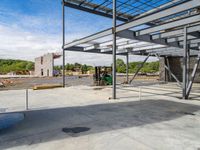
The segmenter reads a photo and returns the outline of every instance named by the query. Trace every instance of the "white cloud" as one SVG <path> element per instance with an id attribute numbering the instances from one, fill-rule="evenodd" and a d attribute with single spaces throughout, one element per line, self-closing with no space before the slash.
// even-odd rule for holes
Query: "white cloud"
<path id="1" fill-rule="evenodd" d="M 61 37 L 53 35 L 43 34 L 42 35 L 38 34 L 31 33 L 24 31 L 17 27 L 7 27 L 3 25 L 0 25 L 0 57 L 1 58 L 23 59 L 32 61 L 35 59 L 34 58 L 49 52 L 56 52 L 61 51 L 61 45 L 62 41 Z M 111 55 L 95 54 L 84 53 L 74 52 L 66 52 L 66 63 L 72 63 L 76 62 L 89 64 L 92 65 L 110 65 L 112 62 L 112 57 Z M 144 59 L 143 57 L 137 56 L 130 56 L 130 61 L 140 61 Z M 57 63 L 55 64 L 61 64 L 61 59 L 56 61 Z M 125 57 L 121 56 L 120 58 L 124 59 L 125 61 Z M 73 34 L 70 38 L 74 38 Z M 79 34 L 80 37 L 84 35 Z M 150 60 L 156 60 L 151 58 Z"/>
<path id="2" fill-rule="evenodd" d="M 46 14 L 39 16 L 41 17 L 35 16 L 30 16 L 23 14 L 9 12 L 5 10 L 0 10 L 0 17 L 3 15 L 4 19 L 8 16 L 17 19 L 13 22 L 5 21 L 0 21 L 0 58 L 22 59 L 34 61 L 34 58 L 42 55 L 49 52 L 56 52 L 61 51 L 62 40 L 61 27 L 61 20 L 45 16 Z M 80 20 L 77 23 L 77 20 L 68 20 L 66 25 L 68 33 L 67 34 L 67 41 L 71 41 L 85 36 L 92 33 L 97 29 L 97 24 L 103 28 L 107 26 L 102 22 L 95 23 L 89 26 L 88 25 L 89 19 L 88 21 L 86 17 L 87 24 Z M 110 65 L 112 62 L 112 56 L 110 55 L 82 53 L 74 52 L 66 52 L 66 63 L 72 63 L 76 62 L 89 64 L 92 65 Z M 140 61 L 145 58 L 138 56 L 131 56 L 129 61 Z M 56 64 L 61 64 L 61 59 L 56 61 Z M 125 60 L 125 57 L 122 56 L 121 58 Z M 151 58 L 150 58 L 150 60 L 156 60 Z"/>
<path id="3" fill-rule="evenodd" d="M 0 51 L 0 57 L 3 58 L 23 59 L 29 60 L 33 60 L 34 58 L 47 52 L 51 52 L 59 50 L 61 46 L 60 45 L 60 41 L 58 37 L 53 37 L 49 35 L 40 35 L 23 31 L 20 28 L 16 27 L 9 27 L 2 25 L 0 25 Z"/>

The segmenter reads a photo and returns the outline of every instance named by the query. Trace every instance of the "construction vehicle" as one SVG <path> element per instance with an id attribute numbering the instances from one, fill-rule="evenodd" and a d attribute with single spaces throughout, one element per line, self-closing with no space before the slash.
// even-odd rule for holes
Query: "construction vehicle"
<path id="1" fill-rule="evenodd" d="M 99 86 L 112 85 L 112 67 L 100 66 L 96 66 L 95 69 L 95 73 L 93 77 L 94 81 L 94 85 Z"/>

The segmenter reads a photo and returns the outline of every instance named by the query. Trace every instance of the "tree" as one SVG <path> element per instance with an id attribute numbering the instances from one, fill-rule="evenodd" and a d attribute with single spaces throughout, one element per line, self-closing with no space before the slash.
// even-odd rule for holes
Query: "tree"
<path id="1" fill-rule="evenodd" d="M 87 72 L 88 70 L 88 66 L 85 64 L 81 66 L 81 70 L 83 74 Z"/>
<path id="2" fill-rule="evenodd" d="M 121 59 L 117 59 L 116 62 L 116 71 L 120 73 L 125 73 L 126 71 L 126 66 L 123 60 Z"/>
<path id="3" fill-rule="evenodd" d="M 0 59 L 0 74 L 5 74 L 12 71 L 20 71 L 33 70 L 34 66 L 34 63 L 30 61 L 19 60 L 5 59 Z"/>
<path id="4" fill-rule="evenodd" d="M 34 63 L 32 62 L 28 62 L 26 65 L 26 70 L 34 70 Z"/>
<path id="5" fill-rule="evenodd" d="M 78 63 L 76 63 L 74 64 L 75 68 L 79 68 L 80 69 L 82 65 Z"/>

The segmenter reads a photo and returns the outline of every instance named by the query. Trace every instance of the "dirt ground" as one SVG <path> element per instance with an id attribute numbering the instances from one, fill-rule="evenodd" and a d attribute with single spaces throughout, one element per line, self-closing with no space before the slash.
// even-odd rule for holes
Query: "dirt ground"
<path id="1" fill-rule="evenodd" d="M 0 79 L 0 82 L 6 82 L 5 87 L 0 87 L 0 91 L 3 90 L 9 90 L 28 89 L 32 89 L 34 85 L 49 84 L 62 84 L 62 77 L 44 77 L 40 78 L 36 77 L 31 77 L 33 78 L 14 78 L 4 79 Z M 93 84 L 93 77 L 91 76 L 66 76 L 66 86 L 70 86 L 85 85 L 92 86 Z M 148 77 L 144 76 L 138 76 L 138 77 L 134 79 L 137 81 L 149 81 L 151 82 L 158 81 L 158 76 L 152 76 Z M 126 77 L 124 76 L 117 76 L 117 83 L 120 84 L 125 82 L 126 81 Z M 132 77 L 133 76 L 128 77 L 131 79 Z"/>

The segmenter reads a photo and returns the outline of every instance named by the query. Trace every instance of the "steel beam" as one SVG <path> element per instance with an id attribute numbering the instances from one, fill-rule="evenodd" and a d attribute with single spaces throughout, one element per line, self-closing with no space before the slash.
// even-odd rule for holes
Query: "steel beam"
<path id="1" fill-rule="evenodd" d="M 166 40 L 164 39 L 160 39 L 152 40 L 152 39 L 151 35 L 148 35 L 136 36 L 134 31 L 128 30 L 124 30 L 124 31 L 117 33 L 117 37 L 118 36 L 122 38 L 125 38 L 135 40 L 143 41 L 152 43 L 157 44 L 169 46 L 176 47 L 180 48 L 180 46 L 178 42 L 171 43 L 171 44 L 166 42 Z"/>
<path id="2" fill-rule="evenodd" d="M 143 16 L 151 13 L 158 12 L 158 11 L 163 9 L 168 8 L 172 5 L 178 3 L 180 3 L 180 0 L 172 0 L 174 1 L 170 1 L 165 4 L 161 5 L 146 12 L 145 12 L 139 16 Z M 137 17 L 136 16 L 136 18 L 137 18 Z"/>
<path id="3" fill-rule="evenodd" d="M 191 0 L 186 2 L 185 2 L 181 4 L 174 6 L 168 9 L 163 10 L 156 13 L 154 13 L 151 15 L 150 15 L 143 17 L 140 18 L 132 21 L 128 23 L 123 23 L 125 24 L 119 25 L 116 29 L 116 31 L 119 32 L 124 30 L 129 29 L 136 26 L 150 22 L 161 18 L 170 16 L 171 15 L 179 13 L 185 11 L 195 8 L 199 7 L 200 5 L 200 0 Z"/>
<path id="4" fill-rule="evenodd" d="M 101 49 L 93 49 L 85 51 L 84 52 L 84 47 L 76 46 L 73 47 L 67 48 L 64 50 L 66 51 L 81 52 L 89 53 L 102 54 L 112 54 L 112 51 L 101 51 Z M 128 51 L 123 51 L 121 52 L 117 52 L 116 55 L 119 55 L 126 56 L 127 52 Z"/>
<path id="5" fill-rule="evenodd" d="M 110 14 L 105 13 L 94 9 L 90 9 L 86 7 L 81 6 L 67 2 L 65 2 L 65 6 L 76 9 L 90 13 L 91 13 L 105 17 L 110 18 L 112 18 L 112 15 Z M 128 19 L 121 17 L 117 16 L 116 19 L 120 21 L 127 22 L 128 20 Z"/>
<path id="6" fill-rule="evenodd" d="M 129 53 L 137 55 L 141 55 L 151 53 L 155 53 L 159 54 L 159 56 L 163 55 L 162 56 L 166 54 L 167 55 L 171 53 L 172 55 L 170 56 L 181 56 L 182 58 L 183 54 L 183 49 L 171 47 L 164 47 L 162 48 L 146 48 L 146 50 L 139 49 L 137 50 L 134 49 L 133 51 L 129 51 Z M 198 51 L 196 50 L 190 50 L 190 56 L 196 56 L 198 55 Z"/>
<path id="7" fill-rule="evenodd" d="M 159 32 L 158 34 L 152 35 L 152 39 L 154 40 L 155 39 L 164 38 L 178 36 L 182 36 L 183 30 L 184 29 L 178 29 L 180 28 L 168 31 L 164 30 L 166 31 L 161 33 Z M 189 26 L 188 29 L 188 34 L 191 35 L 195 32 L 196 32 L 200 31 L 200 24 L 196 24 L 198 25 Z M 142 33 L 138 33 L 138 35 L 140 34 Z"/>
<path id="8" fill-rule="evenodd" d="M 125 30 L 121 32 L 117 33 L 117 36 L 124 38 L 135 40 L 138 40 L 147 42 L 157 44 L 165 45 L 173 47 L 183 48 L 182 43 L 181 41 L 179 44 L 179 41 L 183 40 L 183 37 L 180 36 L 175 38 L 165 39 L 159 39 L 159 37 L 165 37 L 169 36 L 171 37 L 176 35 L 182 33 L 182 29 L 180 29 L 178 30 L 173 32 L 161 33 L 158 35 L 143 35 L 137 36 L 138 34 L 142 34 L 141 33 L 135 32 L 131 30 Z M 198 31 L 200 29 L 200 25 L 192 27 L 188 28 L 190 29 L 189 32 L 193 33 Z M 191 36 L 187 37 L 192 41 L 197 42 L 199 42 L 199 39 L 195 40 L 192 39 L 195 38 Z M 174 25 L 178 25 L 176 24 L 178 23 L 174 22 L 173 21 Z M 91 37 L 88 37 L 88 41 L 90 38 Z M 159 27 L 162 28 L 162 25 Z M 142 33 L 147 33 L 148 32 L 144 32 Z M 197 47 L 194 48 L 197 49 Z M 189 23 L 191 22 L 186 22 Z M 102 35 L 103 37 L 103 32 Z M 98 34 L 97 37 L 99 36 Z M 153 26 L 152 28 L 154 28 Z M 91 38 L 93 38 L 92 36 Z M 100 43 L 99 45 L 101 45 Z"/>
<path id="9" fill-rule="evenodd" d="M 129 53 L 127 53 L 126 58 L 126 81 L 128 85 L 129 82 Z"/>
<path id="10" fill-rule="evenodd" d="M 62 71 L 63 83 L 63 87 L 65 87 L 65 52 L 64 48 L 65 42 L 65 11 L 64 0 L 62 0 L 62 22 L 63 34 L 62 32 L 63 36 L 62 50 L 63 52 L 63 62 L 62 67 L 63 73 Z"/>
<path id="11" fill-rule="evenodd" d="M 200 38 L 200 28 L 199 26 L 199 31 L 191 33 L 189 34 L 197 38 Z"/>
<path id="12" fill-rule="evenodd" d="M 112 30 L 113 38 L 113 44 L 112 48 L 113 58 L 113 65 L 112 72 L 113 70 L 112 74 L 113 78 L 111 79 L 113 79 L 112 86 L 113 87 L 112 96 L 113 99 L 116 99 L 116 47 L 117 49 L 116 44 L 116 0 L 112 0 L 113 2 L 113 26 Z"/>
<path id="13" fill-rule="evenodd" d="M 191 9 L 196 8 L 200 6 L 200 0 L 191 0 L 176 6 L 172 7 L 168 9 L 163 10 L 158 13 L 154 13 L 150 15 L 145 16 L 129 22 L 130 23 L 125 23 L 117 26 L 116 28 L 116 32 L 118 32 L 129 29 L 130 28 L 144 24 L 152 21 L 158 19 L 172 15 L 178 13 Z M 93 40 L 113 34 L 112 33 L 112 29 L 108 29 L 103 31 L 87 37 L 83 38 L 82 39 L 71 42 L 65 45 L 65 48 L 70 47 L 84 43 L 88 42 L 89 41 Z M 179 26 L 181 25 L 176 25 Z"/>
<path id="14" fill-rule="evenodd" d="M 172 29 L 178 26 L 183 26 L 191 23 L 195 23 L 200 21 L 200 15 L 198 14 L 199 15 L 192 16 L 185 18 L 174 21 L 173 22 L 165 23 L 164 24 L 153 27 L 148 28 L 137 32 L 137 36 L 142 35 L 148 34 L 151 33 L 165 30 L 170 29 Z"/>

